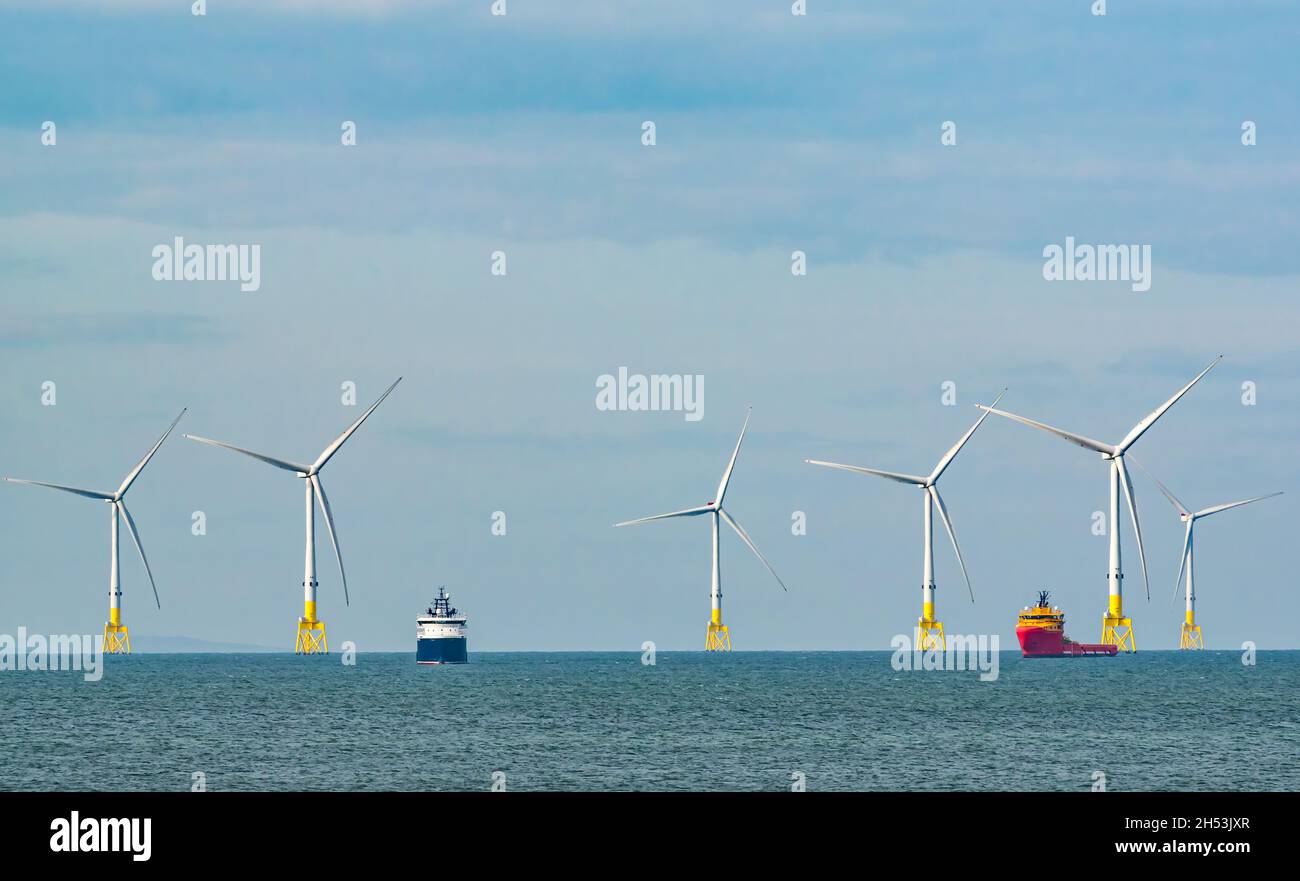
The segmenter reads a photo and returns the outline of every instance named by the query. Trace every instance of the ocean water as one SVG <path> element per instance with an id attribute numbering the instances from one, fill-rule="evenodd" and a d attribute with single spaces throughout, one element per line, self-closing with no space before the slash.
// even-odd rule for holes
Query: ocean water
<path id="1" fill-rule="evenodd" d="M 1028 660 L 1004 651 L 997 681 L 982 683 L 974 672 L 895 672 L 888 652 L 739 652 L 728 656 L 659 652 L 655 666 L 642 665 L 640 653 L 472 653 L 468 666 L 416 667 L 413 654 L 358 654 L 355 666 L 343 666 L 340 656 L 178 654 L 107 657 L 102 681 L 86 683 L 79 672 L 0 672 L 0 790 L 186 790 L 200 771 L 209 790 L 489 790 L 496 776 L 509 790 L 784 790 L 801 774 L 808 790 L 1089 790 L 1100 773 L 1108 790 L 1300 790 L 1300 652 L 1264 652 L 1247 668 L 1238 652 L 1147 652 L 1119 658 Z"/>

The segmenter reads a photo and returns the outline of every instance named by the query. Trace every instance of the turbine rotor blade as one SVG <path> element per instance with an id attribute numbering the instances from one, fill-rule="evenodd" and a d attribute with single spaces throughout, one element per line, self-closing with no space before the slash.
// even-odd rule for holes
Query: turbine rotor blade
<path id="1" fill-rule="evenodd" d="M 1177 598 L 1179 586 L 1182 580 L 1182 576 L 1187 560 L 1188 551 L 1192 541 L 1193 528 L 1195 520 L 1195 517 L 1188 517 L 1184 543 L 1180 560 L 1180 566 L 1175 581 L 1173 598 Z"/>
<path id="2" fill-rule="evenodd" d="M 61 485 L 30 480 L 5 477 L 5 481 L 22 484 L 45 487 L 58 490 L 101 501 L 114 501 L 114 495 Z"/>
<path id="3" fill-rule="evenodd" d="M 184 433 L 185 438 L 205 444 L 228 449 L 254 458 L 281 469 L 299 474 L 306 474 L 309 469 L 305 466 L 252 451 L 224 442 Z"/>
<path id="4" fill-rule="evenodd" d="M 937 481 L 944 471 L 962 448 L 989 415 L 990 410 L 986 410 L 977 421 L 945 455 L 936 466 L 929 478 L 930 483 Z M 1005 387 L 990 406 L 995 407 L 1005 394 Z"/>
<path id="5" fill-rule="evenodd" d="M 1186 385 L 1163 404 L 1138 423 L 1116 447 L 1117 452 L 1122 453 L 1134 443 L 1176 402 L 1222 360 L 1224 355 L 1220 355 Z"/>
<path id="6" fill-rule="evenodd" d="M 695 516 L 715 510 L 715 505 L 705 505 L 673 512 L 625 521 L 614 524 L 615 528 L 624 526 L 665 519 L 690 516 Z"/>
<path id="7" fill-rule="evenodd" d="M 923 487 L 927 485 L 928 480 L 924 477 L 869 468 L 835 463 L 817 460 L 805 460 L 806 463 L 830 468 L 844 470 L 852 472 L 877 476 L 905 484 Z"/>
<path id="8" fill-rule="evenodd" d="M 341 553 L 336 534 L 331 508 L 321 482 L 317 474 L 312 474 L 309 478 L 326 523 L 327 529 L 336 557 L 345 594 L 345 604 L 350 605 L 350 599 L 348 591 L 346 575 L 341 557 Z"/>
<path id="9" fill-rule="evenodd" d="M 740 448 L 743 441 L 752 412 L 752 407 L 749 407 L 741 431 L 734 449 L 718 486 L 714 500 L 714 505 L 721 506 L 733 471 L 735 466 Z"/>
<path id="10" fill-rule="evenodd" d="M 114 503 L 123 516 L 129 533 L 137 549 L 148 575 L 155 598 L 156 606 L 161 608 L 155 581 L 153 576 L 133 519 L 129 511 L 122 500 L 118 499 Z"/>
<path id="11" fill-rule="evenodd" d="M 1272 497 L 1283 494 L 1282 490 L 1262 496 L 1234 502 L 1213 506 L 1200 511 L 1194 515 L 1198 518 L 1203 517 Z"/>
<path id="12" fill-rule="evenodd" d="M 1114 447 L 1105 443 L 1008 412 L 978 404 L 977 408 L 1008 418 L 1026 425 L 1040 429 L 1080 446 L 1103 454 L 1110 455 L 1116 452 Z"/>
<path id="13" fill-rule="evenodd" d="M 403 377 L 399 377 L 393 384 L 389 386 L 377 400 L 364 411 L 360 417 L 356 420 L 337 438 L 328 446 L 323 451 L 311 467 L 311 473 L 318 472 L 361 425 L 378 407 L 400 382 Z"/>
<path id="14" fill-rule="evenodd" d="M 1153 480 L 1164 495 L 1177 510 L 1181 514 L 1190 517 L 1191 513 L 1154 474 L 1149 470 L 1134 456 L 1133 461 Z"/>
<path id="15" fill-rule="evenodd" d="M 748 546 L 778 582 L 784 591 L 788 590 L 774 568 L 759 550 L 743 528 L 724 510 L 719 508 L 718 513 Z"/>
<path id="16" fill-rule="evenodd" d="M 1118 469 L 1127 503 L 1132 519 L 1140 557 L 1148 602 L 1150 598 L 1149 579 L 1142 537 L 1135 500 L 1135 496 L 1132 482 L 1124 461 L 1123 455 L 1113 458 Z M 1111 524 L 1111 528 L 1115 528 L 1115 524 Z"/>
<path id="17" fill-rule="evenodd" d="M 161 437 L 125 478 L 116 493 L 119 498 L 124 495 L 137 477 L 170 434 L 187 410 L 187 408 L 183 408 L 179 415 L 175 418 Z"/>
<path id="18" fill-rule="evenodd" d="M 932 485 L 925 487 L 935 504 L 952 544 L 968 588 L 971 601 L 974 602 L 973 591 L 967 570 L 964 563 L 947 510 L 936 486 Z"/>

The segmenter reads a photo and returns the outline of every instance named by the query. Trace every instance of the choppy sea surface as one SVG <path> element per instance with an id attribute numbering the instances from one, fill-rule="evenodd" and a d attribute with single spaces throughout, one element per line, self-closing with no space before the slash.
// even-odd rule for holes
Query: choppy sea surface
<path id="1" fill-rule="evenodd" d="M 895 671 L 889 652 L 739 652 L 727 656 L 662 652 L 647 666 L 639 653 L 472 653 L 466 666 L 418 667 L 413 653 L 359 654 L 354 667 L 341 664 L 342 656 L 174 654 L 106 658 L 103 679 L 87 683 L 78 672 L 0 671 L 0 790 L 189 790 L 199 772 L 208 790 L 487 790 L 496 782 L 511 790 L 783 790 L 802 779 L 809 790 L 1089 790 L 1103 779 L 1107 790 L 1300 790 L 1300 652 L 1261 651 L 1254 666 L 1243 666 L 1240 652 L 1148 652 L 1116 658 L 1022 660 L 1016 652 L 1001 653 L 998 680 L 983 683 L 973 671 Z"/>

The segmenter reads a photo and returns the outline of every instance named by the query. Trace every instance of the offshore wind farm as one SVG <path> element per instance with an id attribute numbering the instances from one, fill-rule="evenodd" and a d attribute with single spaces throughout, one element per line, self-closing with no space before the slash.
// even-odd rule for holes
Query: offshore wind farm
<path id="1" fill-rule="evenodd" d="M 1300 12 L 1275 1 L 1226 12 L 1200 4 L 910 4 L 868 10 L 846 0 L 793 3 L 258 2 L 88 4 L 0 3 L 7 96 L 0 104 L 0 475 L 0 724 L 0 790 L 231 790 L 815 790 L 1300 791 L 1300 598 L 1290 551 L 1300 478 L 1300 253 L 1300 129 L 1294 111 Z M 325 826 L 281 837 L 298 872 L 332 852 Z M 881 841 L 923 856 L 960 827 L 953 820 L 914 823 L 924 842 Z M 310 806 L 277 819 L 320 823 Z"/>
<path id="2" fill-rule="evenodd" d="M 1133 481 L 1124 460 L 1131 447 L 1224 358 L 1219 356 L 1131 429 L 1119 443 L 1109 444 L 997 408 L 1006 392 L 1005 388 L 990 405 L 976 404 L 983 413 L 942 456 L 927 476 L 815 459 L 803 460 L 808 464 L 880 478 L 921 489 L 922 508 L 921 613 L 916 622 L 912 641 L 918 651 L 948 651 L 944 625 L 937 615 L 933 523 L 936 510 L 949 539 L 972 605 L 976 601 L 971 579 L 946 503 L 939 491 L 938 483 L 990 414 L 1028 425 L 1097 453 L 1108 464 L 1110 517 L 1103 519 L 1109 546 L 1108 597 L 1100 644 L 1130 653 L 1137 651 L 1132 617 L 1124 612 L 1120 538 L 1120 494 L 1125 499 L 1135 535 L 1145 585 L 1150 585 Z M 318 614 L 315 517 L 319 508 L 336 560 L 345 606 L 351 602 L 332 506 L 321 479 L 322 470 L 402 381 L 399 376 L 309 464 L 302 464 L 203 436 L 187 434 L 183 437 L 201 444 L 230 450 L 295 475 L 304 485 L 303 615 L 297 619 L 295 654 L 329 654 L 325 623 Z M 711 528 L 710 614 L 704 646 L 705 652 L 731 652 L 730 627 L 723 621 L 721 536 L 723 523 L 747 546 L 784 592 L 787 586 L 747 531 L 724 505 L 752 417 L 752 408 L 746 415 L 711 500 L 696 506 L 615 523 L 619 527 L 686 518 L 708 517 Z M 184 410 L 112 493 L 8 476 L 10 482 L 49 488 L 110 504 L 110 614 L 102 635 L 108 653 L 131 653 L 131 642 L 121 615 L 121 585 L 118 544 L 119 524 L 124 522 L 138 552 L 159 607 L 157 588 L 134 521 L 125 505 L 124 496 L 179 422 Z M 1194 526 L 1200 519 L 1282 494 L 1277 492 L 1191 511 L 1143 465 L 1142 469 L 1174 507 L 1185 527 L 1176 582 L 1187 572 L 1185 616 L 1178 647 L 1204 649 L 1203 634 L 1195 619 Z M 771 607 L 768 599 L 758 595 L 749 603 Z M 807 518 L 801 510 L 794 519 Z"/>

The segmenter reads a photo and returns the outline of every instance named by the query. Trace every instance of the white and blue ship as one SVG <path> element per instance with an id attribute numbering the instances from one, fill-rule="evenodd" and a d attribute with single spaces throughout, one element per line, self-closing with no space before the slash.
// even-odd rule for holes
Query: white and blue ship
<path id="1" fill-rule="evenodd" d="M 425 614 L 417 617 L 417 663 L 423 665 L 467 663 L 467 618 L 451 605 L 450 597 L 441 586 L 437 595 Z"/>

